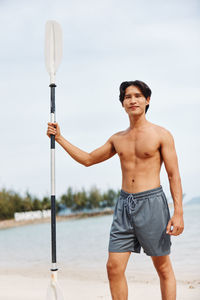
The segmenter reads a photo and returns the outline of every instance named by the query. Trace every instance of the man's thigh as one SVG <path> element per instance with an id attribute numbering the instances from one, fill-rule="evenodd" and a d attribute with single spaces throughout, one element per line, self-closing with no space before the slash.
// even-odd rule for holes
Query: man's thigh
<path id="1" fill-rule="evenodd" d="M 108 260 L 107 263 L 107 267 L 110 268 L 120 268 L 121 271 L 125 271 L 127 265 L 131 252 L 109 252 Z"/>
<path id="2" fill-rule="evenodd" d="M 170 257 L 169 255 L 166 255 L 162 256 L 151 256 L 154 266 L 158 272 L 168 272 L 172 270 L 172 266 L 171 262 Z"/>

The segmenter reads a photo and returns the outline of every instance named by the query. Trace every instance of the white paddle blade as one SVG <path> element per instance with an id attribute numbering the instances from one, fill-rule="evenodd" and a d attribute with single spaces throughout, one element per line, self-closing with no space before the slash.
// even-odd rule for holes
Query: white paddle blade
<path id="1" fill-rule="evenodd" d="M 55 75 L 62 58 L 62 31 L 60 25 L 55 21 L 47 21 L 45 29 L 45 61 L 47 70 L 50 76 L 50 84 L 55 83 Z"/>
<path id="2" fill-rule="evenodd" d="M 59 283 L 57 283 L 53 285 L 51 284 L 50 284 L 47 291 L 46 300 L 64 300 L 64 297 L 58 284 Z"/>
<path id="3" fill-rule="evenodd" d="M 49 286 L 47 290 L 46 300 L 64 300 L 64 297 L 62 293 L 61 289 L 57 281 L 57 271 L 52 271 L 51 276 L 51 281 Z"/>

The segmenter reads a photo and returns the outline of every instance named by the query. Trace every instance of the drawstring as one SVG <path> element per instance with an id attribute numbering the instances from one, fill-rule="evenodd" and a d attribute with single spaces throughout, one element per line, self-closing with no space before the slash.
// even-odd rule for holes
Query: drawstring
<path id="1" fill-rule="evenodd" d="M 137 201 L 131 193 L 127 198 L 126 200 L 127 200 L 129 214 L 131 214 L 134 210 L 137 203 Z"/>

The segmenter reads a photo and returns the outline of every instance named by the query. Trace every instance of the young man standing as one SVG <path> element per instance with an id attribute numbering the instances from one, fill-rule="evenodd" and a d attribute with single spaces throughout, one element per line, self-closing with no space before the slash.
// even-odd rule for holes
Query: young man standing
<path id="1" fill-rule="evenodd" d="M 85 152 L 73 145 L 62 136 L 58 124 L 48 123 L 47 136 L 54 134 L 56 140 L 69 154 L 74 159 L 78 162 L 86 166 L 90 166 L 104 161 L 110 158 L 117 153 L 121 162 L 122 178 L 122 187 L 115 207 L 112 224 L 110 232 L 109 251 L 107 266 L 108 277 L 113 300 L 128 300 L 128 288 L 125 276 L 125 271 L 131 252 L 140 253 L 141 249 L 151 258 L 158 274 L 160 281 L 162 300 L 176 300 L 176 281 L 170 259 L 171 235 L 177 236 L 183 232 L 184 227 L 182 201 L 182 189 L 177 157 L 173 138 L 170 132 L 164 128 L 147 121 L 145 115 L 149 107 L 151 92 L 150 88 L 143 82 L 138 80 L 123 82 L 120 86 L 120 100 L 124 109 L 129 116 L 130 125 L 127 129 L 116 133 L 110 137 L 104 145 L 89 153 Z M 174 213 L 172 217 L 170 215 L 167 200 L 164 192 L 160 183 L 160 174 L 161 166 L 163 161 L 169 178 L 170 189 L 174 204 Z"/>

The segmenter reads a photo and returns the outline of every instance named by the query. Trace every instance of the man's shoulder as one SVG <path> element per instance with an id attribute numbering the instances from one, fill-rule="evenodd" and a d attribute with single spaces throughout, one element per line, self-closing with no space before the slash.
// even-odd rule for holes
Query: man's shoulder
<path id="1" fill-rule="evenodd" d="M 171 132 L 167 129 L 164 127 L 157 124 L 156 124 L 149 122 L 150 123 L 150 127 L 158 133 L 158 134 L 171 135 Z"/>
<path id="2" fill-rule="evenodd" d="M 127 131 L 128 130 L 121 130 L 123 131 L 119 131 L 115 133 L 111 136 L 110 137 L 108 140 L 111 144 L 113 144 L 118 141 L 119 141 L 119 138 L 125 135 Z"/>
<path id="3" fill-rule="evenodd" d="M 125 136 L 127 132 L 127 128 L 126 130 L 119 131 L 113 134 L 110 138 L 114 139 L 120 137 L 124 136 L 124 134 Z"/>
<path id="4" fill-rule="evenodd" d="M 155 131 L 158 136 L 161 142 L 162 141 L 169 140 L 173 140 L 173 136 L 171 132 L 169 130 L 162 126 L 152 123 L 151 122 L 151 126 L 154 131 Z"/>

